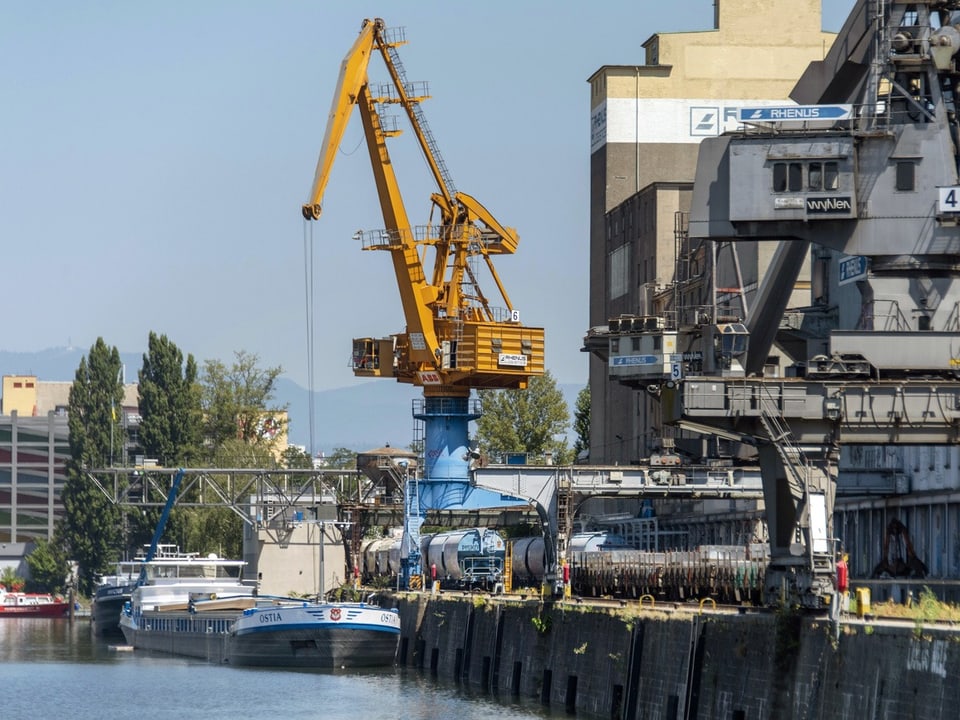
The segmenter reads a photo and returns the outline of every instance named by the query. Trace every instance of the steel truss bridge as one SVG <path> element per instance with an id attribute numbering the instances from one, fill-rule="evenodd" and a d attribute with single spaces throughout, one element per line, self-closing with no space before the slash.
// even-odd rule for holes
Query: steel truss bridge
<path id="1" fill-rule="evenodd" d="M 762 486 L 759 468 L 696 466 L 522 466 L 506 465 L 477 468 L 471 471 L 473 484 L 511 497 L 527 500 L 543 525 L 545 536 L 561 558 L 565 552 L 576 508 L 586 500 L 595 497 L 668 498 L 703 499 L 718 498 L 741 499 L 762 499 Z M 183 507 L 228 507 L 252 528 L 268 528 L 289 518 L 296 509 L 321 505 L 334 506 L 344 512 L 340 520 L 357 520 L 354 526 L 358 531 L 363 523 L 356 512 L 402 521 L 403 498 L 394 497 L 390 503 L 382 503 L 384 487 L 358 470 L 332 469 L 293 470 L 271 469 L 186 468 L 176 505 Z M 166 503 L 177 468 L 136 468 L 87 469 L 86 476 L 115 506 L 161 509 Z M 491 507 L 484 517 L 495 520 L 504 510 Z M 452 525 L 454 513 L 441 513 L 437 519 Z M 470 510 L 467 520 L 477 524 L 480 514 Z"/>

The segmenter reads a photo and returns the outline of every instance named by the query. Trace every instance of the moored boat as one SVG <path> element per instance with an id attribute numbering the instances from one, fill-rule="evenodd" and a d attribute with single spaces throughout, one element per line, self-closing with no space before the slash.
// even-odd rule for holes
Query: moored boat
<path id="1" fill-rule="evenodd" d="M 222 559 L 212 555 L 202 559 L 194 555 L 166 557 L 155 553 L 185 471 L 179 470 L 174 480 L 135 588 L 120 617 L 119 626 L 128 644 L 138 648 L 241 665 L 319 668 L 383 666 L 393 664 L 400 634 L 399 612 L 364 603 L 312 603 L 292 598 L 257 597 L 255 585 L 242 582 L 241 575 L 246 562 Z M 321 543 L 320 588 L 318 600 L 323 597 L 323 560 Z"/>
<path id="2" fill-rule="evenodd" d="M 393 665 L 395 659 L 400 633 L 399 611 L 365 603 L 300 603 L 284 602 L 268 606 L 261 606 L 245 610 L 233 626 L 228 647 L 228 662 L 235 665 L 247 665 L 310 668 L 372 667 Z"/>
<path id="3" fill-rule="evenodd" d="M 137 583 L 144 558 L 140 557 L 134 560 L 117 562 L 114 574 L 101 577 L 91 604 L 91 623 L 94 633 L 99 636 L 119 633 L 119 619 L 125 603 L 129 601 Z"/>
<path id="4" fill-rule="evenodd" d="M 68 614 L 70 605 L 66 599 L 46 593 L 28 593 L 7 591 L 4 586 L 0 584 L 0 617 L 23 617 L 56 618 L 63 617 Z"/>
<path id="5" fill-rule="evenodd" d="M 227 640 L 234 623 L 242 611 L 255 603 L 254 586 L 243 582 L 241 575 L 244 562 L 211 556 L 201 557 L 195 554 L 166 554 L 144 562 L 144 577 L 133 591 L 120 616 L 119 625 L 127 643 L 136 648 L 204 659 L 213 662 L 224 662 L 227 658 Z M 216 601 L 214 608 L 198 612 L 196 608 L 210 601 Z"/>

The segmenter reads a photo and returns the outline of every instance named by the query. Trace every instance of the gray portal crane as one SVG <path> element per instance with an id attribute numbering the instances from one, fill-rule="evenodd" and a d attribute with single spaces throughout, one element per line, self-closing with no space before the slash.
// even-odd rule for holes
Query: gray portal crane
<path id="1" fill-rule="evenodd" d="M 756 293 L 735 318 L 699 316 L 688 325 L 649 327 L 649 319 L 610 329 L 610 375 L 659 396 L 665 424 L 753 445 L 761 467 L 771 554 L 766 600 L 822 609 L 833 593 L 835 542 L 832 521 L 840 445 L 945 444 L 960 442 L 960 159 L 955 89 L 960 81 L 960 1 L 910 2 L 859 0 L 825 59 L 810 66 L 791 93 L 796 104 L 740 110 L 740 130 L 701 142 L 688 229 L 692 245 L 773 241 L 779 246 Z M 801 267 L 815 245 L 819 247 L 812 285 L 835 288 L 838 316 L 827 331 L 800 343 L 796 355 L 778 364 L 771 357 L 787 355 L 781 342 L 784 313 Z M 662 359 L 640 372 L 618 356 L 637 349 Z"/>

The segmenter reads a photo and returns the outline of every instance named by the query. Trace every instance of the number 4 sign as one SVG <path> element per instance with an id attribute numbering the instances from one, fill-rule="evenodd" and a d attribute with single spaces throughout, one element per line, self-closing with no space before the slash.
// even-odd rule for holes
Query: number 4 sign
<path id="1" fill-rule="evenodd" d="M 960 212 L 960 186 L 953 186 L 951 187 L 944 187 L 938 188 L 939 192 L 939 196 L 938 211 L 941 213 Z"/>

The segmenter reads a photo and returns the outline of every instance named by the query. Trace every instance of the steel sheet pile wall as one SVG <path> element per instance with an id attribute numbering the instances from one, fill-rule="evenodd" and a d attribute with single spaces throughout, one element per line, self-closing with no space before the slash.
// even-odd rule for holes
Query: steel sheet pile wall
<path id="1" fill-rule="evenodd" d="M 815 718 L 826 720 L 913 717 L 955 719 L 960 695 L 960 633 L 924 627 L 922 634 L 914 623 L 887 624 L 851 621 L 842 625 L 837 640 L 834 627 L 824 619 L 771 613 L 747 614 L 703 614 L 641 610 L 634 604 L 618 610 L 589 610 L 575 603 L 542 603 L 533 599 L 494 600 L 446 593 L 442 596 L 405 594 L 395 598 L 403 620 L 399 664 L 455 682 L 507 696 L 514 694 L 539 699 L 550 706 L 600 717 L 621 718 L 660 717 L 670 719 L 695 716 L 700 720 Z"/>

